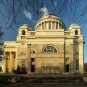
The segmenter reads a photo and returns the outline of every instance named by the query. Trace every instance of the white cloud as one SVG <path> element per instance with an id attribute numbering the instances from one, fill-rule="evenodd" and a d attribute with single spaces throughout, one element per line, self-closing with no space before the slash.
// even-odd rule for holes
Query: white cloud
<path id="1" fill-rule="evenodd" d="M 55 0 L 54 2 L 54 6 L 57 6 L 57 2 Z"/>
<path id="2" fill-rule="evenodd" d="M 31 20 L 32 20 L 32 14 L 29 12 L 25 10 L 24 9 L 24 13 L 27 18 Z"/>
<path id="3" fill-rule="evenodd" d="M 44 14 L 42 15 L 47 15 L 48 14 L 48 10 L 46 6 L 45 6 L 39 10 Z"/>

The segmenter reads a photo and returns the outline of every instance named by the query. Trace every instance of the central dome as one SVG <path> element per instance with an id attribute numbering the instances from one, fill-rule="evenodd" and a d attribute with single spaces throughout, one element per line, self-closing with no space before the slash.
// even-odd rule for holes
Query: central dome
<path id="1" fill-rule="evenodd" d="M 64 29 L 64 24 L 62 20 L 58 17 L 52 14 L 47 14 L 49 15 L 43 16 L 41 19 L 40 18 L 36 24 L 35 29 L 38 30 L 55 30 Z"/>

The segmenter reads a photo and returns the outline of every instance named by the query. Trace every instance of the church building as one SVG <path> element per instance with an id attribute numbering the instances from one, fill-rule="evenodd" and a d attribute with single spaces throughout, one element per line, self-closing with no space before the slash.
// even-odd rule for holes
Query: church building
<path id="1" fill-rule="evenodd" d="M 18 70 L 19 69 L 21 73 L 23 69 L 24 70 L 25 70 L 27 74 L 34 73 L 46 73 L 67 74 L 82 73 L 80 74 L 84 73 L 84 38 L 83 36 L 81 27 L 76 24 L 71 24 L 69 28 L 67 29 L 65 29 L 65 25 L 63 21 L 58 17 L 52 14 L 49 14 L 42 17 L 42 18 L 38 20 L 35 26 L 35 29 L 31 29 L 27 24 L 22 25 L 18 30 L 18 33 L 16 41 L 5 41 L 3 47 L 4 53 L 3 58 L 3 62 L 2 66 L 3 70 L 3 73 L 13 73 L 13 72 Z"/>

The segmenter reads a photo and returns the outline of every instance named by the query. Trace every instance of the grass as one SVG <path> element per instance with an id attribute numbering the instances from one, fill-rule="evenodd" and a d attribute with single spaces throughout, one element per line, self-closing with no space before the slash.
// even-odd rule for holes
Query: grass
<path id="1" fill-rule="evenodd" d="M 8 76 L 0 76 L 0 83 L 8 83 L 8 79 L 12 77 Z"/>

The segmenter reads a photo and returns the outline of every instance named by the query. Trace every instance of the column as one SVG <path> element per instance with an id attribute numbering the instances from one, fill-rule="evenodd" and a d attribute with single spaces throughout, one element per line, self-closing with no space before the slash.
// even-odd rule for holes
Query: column
<path id="1" fill-rule="evenodd" d="M 45 21 L 44 23 L 44 31 L 45 29 Z"/>
<path id="2" fill-rule="evenodd" d="M 6 52 L 5 58 L 6 62 L 5 61 L 6 65 L 6 73 L 9 73 L 9 63 L 10 65 L 9 60 L 9 52 Z"/>
<path id="3" fill-rule="evenodd" d="M 52 27 L 52 20 L 51 23 L 51 30 L 53 30 Z"/>
<path id="4" fill-rule="evenodd" d="M 15 69 L 15 52 L 10 53 L 12 54 L 12 73 Z"/>
<path id="5" fill-rule="evenodd" d="M 15 63 L 14 64 L 15 70 L 17 70 L 18 62 L 18 58 L 19 54 L 18 56 L 18 51 L 16 51 L 15 56 Z"/>
<path id="6" fill-rule="evenodd" d="M 13 73 L 14 65 L 15 61 L 14 60 L 14 53 L 13 52 L 9 52 L 9 64 L 8 65 L 9 69 L 9 73 Z"/>
<path id="7" fill-rule="evenodd" d="M 42 30 L 44 30 L 45 26 L 44 25 L 45 23 L 43 21 L 42 26 Z"/>
<path id="8" fill-rule="evenodd" d="M 42 30 L 41 29 L 40 27 L 41 27 L 40 24 L 39 24 L 37 28 L 38 30 Z"/>
<path id="9" fill-rule="evenodd" d="M 49 28 L 49 22 L 47 22 L 47 31 Z"/>
<path id="10" fill-rule="evenodd" d="M 47 22 L 45 22 L 45 30 L 47 30 Z"/>
<path id="11" fill-rule="evenodd" d="M 84 56 L 83 58 L 84 52 L 83 54 L 84 50 L 83 45 L 84 47 L 83 42 L 79 42 L 79 73 L 83 74 L 84 72 Z"/>
<path id="12" fill-rule="evenodd" d="M 5 55 L 6 57 L 6 52 L 4 52 L 3 64 L 2 65 L 3 73 L 6 73 L 6 62 Z"/>
<path id="13" fill-rule="evenodd" d="M 52 29 L 55 30 L 55 23 L 56 22 L 52 21 Z"/>
<path id="14" fill-rule="evenodd" d="M 13 63 L 12 58 L 12 54 L 13 53 L 9 52 L 9 73 L 12 73 L 12 65 Z"/>

